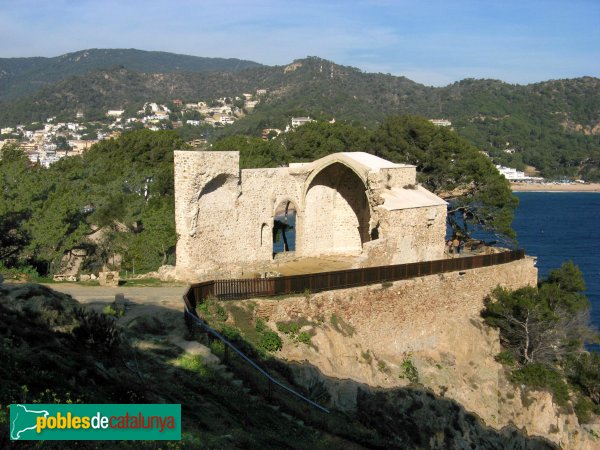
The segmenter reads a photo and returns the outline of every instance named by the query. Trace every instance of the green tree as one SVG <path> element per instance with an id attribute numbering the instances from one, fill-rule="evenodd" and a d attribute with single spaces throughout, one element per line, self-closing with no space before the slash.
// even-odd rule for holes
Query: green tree
<path id="1" fill-rule="evenodd" d="M 345 122 L 328 123 L 324 122 L 311 122 L 299 127 L 293 131 L 280 135 L 279 140 L 287 153 L 290 161 L 311 161 L 338 152 L 364 151 L 368 152 L 371 146 L 370 140 L 371 132 L 360 126 L 354 126 Z"/>
<path id="2" fill-rule="evenodd" d="M 231 136 L 218 141 L 213 145 L 212 150 L 219 151 L 240 151 L 240 168 L 277 167 L 286 163 L 288 159 L 284 149 L 278 141 L 265 141 L 259 138 L 244 136 Z"/>
<path id="3" fill-rule="evenodd" d="M 578 387 L 595 403 L 597 414 L 600 414 L 600 353 L 596 352 L 580 352 L 571 357 L 566 367 L 566 373 L 567 377 L 572 384 Z"/>
<path id="4" fill-rule="evenodd" d="M 126 260 L 129 268 L 133 269 L 134 265 L 140 270 L 149 270 L 154 269 L 169 262 L 169 257 L 174 255 L 175 247 L 177 239 L 175 228 L 174 205 L 172 198 L 166 198 L 163 200 L 154 199 L 149 206 L 142 212 L 140 223 L 141 232 L 135 233 L 132 237 L 129 248 L 125 252 Z"/>
<path id="5" fill-rule="evenodd" d="M 511 226 L 518 200 L 512 193 L 509 185 L 504 177 L 500 175 L 490 160 L 486 157 L 474 146 L 454 132 L 444 127 L 436 127 L 423 118 L 412 116 L 399 116 L 386 119 L 373 135 L 373 149 L 375 154 L 395 162 L 413 164 L 417 166 L 418 180 L 429 189 L 449 202 L 448 221 L 455 231 L 465 236 L 470 235 L 472 227 L 481 228 L 510 237 L 516 236 Z"/>
<path id="6" fill-rule="evenodd" d="M 42 178 L 44 169 L 38 166 L 30 167 L 29 161 L 20 147 L 14 144 L 7 144 L 0 151 L 0 189 L 3 193 L 0 197 L 0 262 L 6 265 L 16 264 L 23 256 L 24 249 L 29 245 L 31 237 L 27 226 L 30 220 L 34 220 L 36 216 L 40 211 L 43 203 L 48 194 L 49 188 Z"/>
<path id="7" fill-rule="evenodd" d="M 61 186 L 51 193 L 36 212 L 35 217 L 28 221 L 26 228 L 31 238 L 27 248 L 29 257 L 39 261 L 49 262 L 66 251 L 72 249 L 82 242 L 89 229 L 83 208 L 83 200 L 75 193 Z"/>
<path id="8" fill-rule="evenodd" d="M 56 145 L 58 150 L 69 150 L 71 149 L 65 136 L 57 136 L 52 139 L 52 142 Z"/>
<path id="9" fill-rule="evenodd" d="M 90 265 L 96 268 L 113 261 L 116 254 L 125 255 L 137 251 L 146 255 L 143 260 L 147 270 L 155 269 L 174 254 L 175 235 L 173 205 L 174 188 L 173 171 L 173 150 L 187 147 L 174 132 L 155 132 L 140 130 L 123 134 L 119 139 L 110 139 L 95 145 L 82 156 L 64 158 L 46 169 L 39 166 L 32 166 L 21 149 L 15 146 L 4 146 L 0 161 L 0 184 L 3 194 L 0 201 L 0 257 L 5 265 L 32 264 L 45 270 L 65 252 L 77 247 L 85 247 L 91 256 Z M 100 240 L 90 241 L 89 235 L 102 228 Z"/>
<path id="10" fill-rule="evenodd" d="M 595 336 L 589 325 L 589 300 L 574 289 L 584 286 L 581 272 L 569 261 L 553 272 L 548 279 L 542 282 L 538 288 L 526 287 L 513 291 L 498 287 L 486 301 L 483 316 L 487 324 L 499 329 L 502 344 L 514 357 L 516 361 L 522 364 L 542 363 L 547 364 L 560 364 L 569 353 L 581 349 L 584 342 L 593 340 Z M 562 284 L 556 281 L 561 280 Z"/>

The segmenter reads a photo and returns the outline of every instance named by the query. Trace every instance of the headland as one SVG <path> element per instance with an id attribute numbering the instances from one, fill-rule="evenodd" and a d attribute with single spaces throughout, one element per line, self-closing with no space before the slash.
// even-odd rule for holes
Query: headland
<path id="1" fill-rule="evenodd" d="M 600 192 L 600 183 L 517 183 L 511 182 L 510 185 L 513 192 Z"/>

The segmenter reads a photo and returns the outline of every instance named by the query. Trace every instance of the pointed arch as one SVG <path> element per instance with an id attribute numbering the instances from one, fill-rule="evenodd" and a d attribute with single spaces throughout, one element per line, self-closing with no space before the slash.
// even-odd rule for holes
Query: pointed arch
<path id="1" fill-rule="evenodd" d="M 307 179 L 305 187 L 302 232 L 302 253 L 306 255 L 333 254 L 344 254 L 355 255 L 361 253 L 363 243 L 370 240 L 369 229 L 369 224 L 371 212 L 367 194 L 366 173 L 359 167 L 337 158 L 330 158 L 313 171 Z"/>

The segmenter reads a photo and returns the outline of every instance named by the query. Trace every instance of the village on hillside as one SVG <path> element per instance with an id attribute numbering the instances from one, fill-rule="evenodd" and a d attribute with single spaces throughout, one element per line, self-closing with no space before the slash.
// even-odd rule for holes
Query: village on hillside
<path id="1" fill-rule="evenodd" d="M 72 121 L 58 121 L 56 117 L 48 117 L 45 121 L 0 128 L 0 150 L 5 145 L 11 143 L 18 144 L 26 153 L 32 164 L 39 164 L 46 167 L 67 156 L 80 155 L 97 142 L 107 139 L 119 137 L 122 132 L 142 128 L 154 131 L 186 127 L 199 129 L 194 133 L 199 137 L 188 141 L 193 147 L 200 147 L 206 145 L 206 135 L 199 127 L 215 128 L 227 126 L 252 113 L 268 90 L 259 88 L 254 94 L 245 93 L 240 97 L 222 97 L 210 101 L 184 102 L 180 99 L 174 99 L 167 105 L 155 102 L 145 102 L 138 111 L 129 114 L 123 109 L 112 109 L 106 111 L 104 120 L 87 121 L 83 112 L 78 112 Z M 547 182 L 544 178 L 531 175 L 517 169 L 496 164 L 496 168 L 511 183 L 540 185 Z M 315 120 L 308 117 L 291 117 L 285 129 L 269 128 L 262 129 L 262 138 L 266 140 Z M 434 118 L 429 120 L 435 126 L 453 129 L 451 120 Z M 553 183 L 565 184 L 584 183 L 581 179 L 573 181 L 564 179 Z M 508 148 L 505 152 L 515 152 L 513 148 Z M 489 158 L 487 152 L 482 152 Z"/>
<path id="2" fill-rule="evenodd" d="M 187 127 L 197 128 L 204 127 L 223 127 L 233 124 L 239 119 L 252 112 L 262 97 L 267 93 L 267 89 L 259 89 L 253 94 L 245 93 L 240 97 L 225 97 L 208 101 L 188 102 L 184 103 L 181 99 L 175 99 L 167 105 L 154 102 L 145 102 L 137 112 L 128 114 L 124 109 L 107 109 L 104 120 L 87 121 L 84 112 L 77 112 L 72 121 L 58 121 L 56 117 L 49 117 L 43 122 L 35 122 L 28 124 L 20 124 L 0 129 L 0 149 L 6 144 L 15 143 L 23 148 L 31 162 L 40 164 L 46 167 L 66 156 L 80 155 L 95 143 L 105 139 L 116 138 L 124 131 L 146 128 L 154 131 Z M 309 118 L 291 118 L 292 128 L 312 120 Z M 201 132 L 196 134 L 201 138 L 190 141 L 195 147 L 206 143 Z M 265 129 L 262 136 L 266 139 L 272 133 L 278 134 L 283 131 L 277 129 Z"/>

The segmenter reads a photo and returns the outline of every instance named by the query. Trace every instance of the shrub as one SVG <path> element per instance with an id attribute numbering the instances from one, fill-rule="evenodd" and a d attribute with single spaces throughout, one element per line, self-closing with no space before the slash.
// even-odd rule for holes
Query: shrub
<path id="1" fill-rule="evenodd" d="M 266 351 L 270 352 L 279 351 L 282 347 L 282 340 L 276 332 L 268 330 L 270 331 L 265 331 L 262 335 L 259 343 L 259 347 Z"/>
<path id="2" fill-rule="evenodd" d="M 496 355 L 495 360 L 500 363 L 504 365 L 512 366 L 515 364 L 515 360 L 513 354 L 508 351 L 502 351 Z"/>
<path id="3" fill-rule="evenodd" d="M 367 352 L 362 352 L 361 355 L 366 362 L 367 364 L 371 364 L 372 360 L 372 357 L 369 350 L 365 351 Z"/>
<path id="4" fill-rule="evenodd" d="M 110 353 L 116 350 L 120 342 L 120 333 L 113 319 L 103 314 L 99 314 L 94 311 L 86 311 L 81 308 L 74 308 L 74 314 L 79 323 L 79 325 L 73 329 L 73 335 L 76 341 L 93 350 L 102 353 Z"/>
<path id="5" fill-rule="evenodd" d="M 222 341 L 218 340 L 213 340 L 210 344 L 211 352 L 217 356 L 222 357 L 225 353 L 225 345 Z"/>
<path id="6" fill-rule="evenodd" d="M 232 341 L 239 340 L 240 338 L 240 334 L 239 330 L 233 327 L 224 324 L 221 328 L 220 332 L 227 340 Z"/>
<path id="7" fill-rule="evenodd" d="M 216 308 L 215 314 L 217 319 L 224 322 L 227 320 L 228 316 L 227 312 L 225 310 L 221 305 L 217 305 Z"/>
<path id="8" fill-rule="evenodd" d="M 402 371 L 399 376 L 401 378 L 408 379 L 409 382 L 415 384 L 419 383 L 419 376 L 417 368 L 414 365 L 409 355 L 402 360 L 401 367 Z"/>
<path id="9" fill-rule="evenodd" d="M 390 370 L 385 361 L 379 360 L 377 364 L 377 367 L 379 371 L 386 374 L 390 372 Z"/>
<path id="10" fill-rule="evenodd" d="M 574 411 L 577 416 L 580 423 L 589 423 L 595 408 L 593 401 L 589 398 L 584 396 L 579 396 L 576 401 L 574 405 Z"/>
<path id="11" fill-rule="evenodd" d="M 330 322 L 334 329 L 340 333 L 344 336 L 350 337 L 354 335 L 355 331 L 354 327 L 347 323 L 340 317 L 333 313 L 330 318 Z"/>
<path id="12" fill-rule="evenodd" d="M 510 379 L 515 383 L 522 384 L 538 390 L 547 390 L 551 392 L 555 403 L 561 406 L 565 406 L 569 399 L 568 387 L 560 374 L 555 370 L 543 364 L 535 363 L 520 368 L 512 372 Z"/>
<path id="13" fill-rule="evenodd" d="M 290 322 L 286 323 L 282 322 L 278 322 L 277 325 L 278 330 L 285 334 L 289 335 L 294 336 L 299 332 L 300 328 L 299 324 L 294 322 Z"/>
<path id="14" fill-rule="evenodd" d="M 566 372 L 569 382 L 580 390 L 586 395 L 600 408 L 600 353 L 596 352 L 584 352 L 570 358 L 566 367 Z"/>
<path id="15" fill-rule="evenodd" d="M 113 302 L 112 304 L 106 306 L 103 310 L 103 314 L 111 316 L 117 318 L 121 317 L 125 314 L 125 310 L 124 307 Z"/>
<path id="16" fill-rule="evenodd" d="M 259 333 L 263 333 L 266 329 L 266 325 L 264 320 L 260 318 L 256 320 L 255 330 Z"/>
<path id="17" fill-rule="evenodd" d="M 9 268 L 0 263 L 0 273 L 4 275 L 6 278 L 13 279 L 23 279 L 28 281 L 38 279 L 40 276 L 36 269 L 30 265 L 21 265 L 14 267 Z"/>
<path id="18" fill-rule="evenodd" d="M 214 321 L 225 322 L 228 317 L 227 311 L 213 298 L 209 297 L 203 302 L 197 305 L 197 311 L 200 316 L 206 320 L 210 321 Z"/>
<path id="19" fill-rule="evenodd" d="M 311 336 L 309 332 L 303 331 L 304 332 L 300 332 L 298 336 L 298 341 L 307 345 L 310 345 L 311 343 Z"/>

